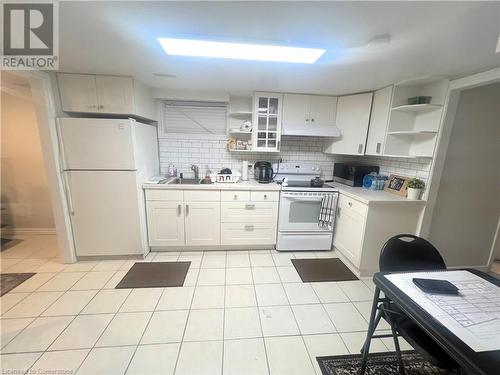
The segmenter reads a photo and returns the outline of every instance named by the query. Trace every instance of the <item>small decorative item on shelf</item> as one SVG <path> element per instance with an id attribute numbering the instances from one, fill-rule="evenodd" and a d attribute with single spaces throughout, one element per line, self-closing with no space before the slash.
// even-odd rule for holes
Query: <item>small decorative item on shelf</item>
<path id="1" fill-rule="evenodd" d="M 241 124 L 240 131 L 247 132 L 251 132 L 252 130 L 252 122 L 250 120 L 246 120 Z"/>
<path id="2" fill-rule="evenodd" d="M 430 104 L 432 97 L 430 96 L 414 96 L 416 97 L 412 97 L 407 100 L 408 105 L 428 104 Z"/>
<path id="3" fill-rule="evenodd" d="M 237 140 L 233 138 L 229 138 L 226 145 L 228 151 L 235 150 L 236 148 Z"/>
<path id="4" fill-rule="evenodd" d="M 413 178 L 408 181 L 407 196 L 407 198 L 413 200 L 419 200 L 423 189 L 425 187 L 425 183 L 421 180 L 416 178 Z"/>
<path id="5" fill-rule="evenodd" d="M 242 140 L 237 140 L 236 143 L 236 150 L 246 150 L 247 148 L 247 142 Z"/>

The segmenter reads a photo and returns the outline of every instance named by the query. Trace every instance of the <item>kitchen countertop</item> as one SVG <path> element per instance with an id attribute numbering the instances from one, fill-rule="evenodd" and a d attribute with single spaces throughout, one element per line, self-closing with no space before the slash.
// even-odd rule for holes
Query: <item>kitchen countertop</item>
<path id="1" fill-rule="evenodd" d="M 159 184 L 147 183 L 143 184 L 143 189 L 156 189 L 179 190 L 244 190 L 267 191 L 281 191 L 281 186 L 275 183 L 261 184 L 254 180 L 236 182 L 235 183 L 194 184 L 167 184 L 169 183 Z M 367 204 L 391 203 L 408 204 L 425 204 L 425 200 L 408 200 L 407 198 L 383 191 L 370 190 L 359 187 L 352 187 L 337 183 L 327 183 L 326 185 L 332 186 L 338 189 L 340 193 Z"/>
<path id="2" fill-rule="evenodd" d="M 372 190 L 366 189 L 359 187 L 353 187 L 341 184 L 335 183 L 326 183 L 329 185 L 334 187 L 338 189 L 340 193 L 362 202 L 366 204 L 392 203 L 407 204 L 418 204 L 422 205 L 427 202 L 424 200 L 410 200 L 404 197 L 391 193 L 381 190 Z"/>
<path id="3" fill-rule="evenodd" d="M 147 183 L 143 184 L 143 189 L 158 189 L 181 190 L 243 190 L 266 191 L 280 191 L 281 186 L 275 183 L 261 184 L 254 180 L 250 180 L 248 181 L 242 181 L 235 183 L 224 183 L 202 184 L 168 184 L 168 182 L 163 184 L 157 184 Z"/>

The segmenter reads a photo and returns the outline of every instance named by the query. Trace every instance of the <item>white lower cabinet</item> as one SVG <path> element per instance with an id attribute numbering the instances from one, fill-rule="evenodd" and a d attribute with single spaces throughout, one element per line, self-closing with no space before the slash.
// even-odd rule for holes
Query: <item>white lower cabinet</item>
<path id="1" fill-rule="evenodd" d="M 183 202 L 169 201 L 147 201 L 146 204 L 148 233 L 150 246 L 177 246 L 184 245 L 185 239 L 185 224 L 183 212 Z"/>
<path id="2" fill-rule="evenodd" d="M 279 192 L 228 191 L 178 190 L 146 190 L 146 204 L 148 225 L 149 247 L 205 247 L 232 246 L 236 247 L 249 246 L 273 246 L 276 242 L 276 238 Z"/>
<path id="3" fill-rule="evenodd" d="M 201 202 L 185 202 L 185 244 L 189 246 L 215 246 L 220 245 L 220 202 Z"/>
<path id="4" fill-rule="evenodd" d="M 336 222 L 334 240 L 335 247 L 345 255 L 351 262 L 354 266 L 359 267 L 360 259 L 362 248 L 366 216 L 362 216 L 357 212 L 347 207 L 341 205 L 342 198 L 340 198 L 337 210 Z"/>
<path id="5" fill-rule="evenodd" d="M 267 223 L 254 223 L 250 224 L 242 223 L 221 223 L 221 244 L 229 246 L 252 245 L 265 245 L 274 244 L 276 241 L 276 227 Z"/>
<path id="6" fill-rule="evenodd" d="M 369 276 L 378 271 L 378 263 L 381 250 L 385 242 L 392 236 L 403 233 L 417 234 L 419 219 L 425 203 L 421 201 L 389 201 L 365 203 L 340 192 L 335 227 L 333 243 L 341 258 L 357 276 Z"/>

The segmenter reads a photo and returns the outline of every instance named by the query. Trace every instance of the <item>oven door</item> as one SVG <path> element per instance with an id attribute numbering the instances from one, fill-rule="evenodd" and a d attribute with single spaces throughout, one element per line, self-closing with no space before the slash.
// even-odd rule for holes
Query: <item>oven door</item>
<path id="1" fill-rule="evenodd" d="M 278 228 L 280 232 L 327 232 L 331 230 L 318 226 L 318 222 L 322 199 L 323 199 L 324 193 L 302 192 L 282 192 L 281 193 L 279 213 L 279 223 Z"/>

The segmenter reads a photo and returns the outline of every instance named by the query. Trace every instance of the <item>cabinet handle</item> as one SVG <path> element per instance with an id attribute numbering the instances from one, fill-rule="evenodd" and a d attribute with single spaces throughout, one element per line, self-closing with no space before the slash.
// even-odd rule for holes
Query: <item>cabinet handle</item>
<path id="1" fill-rule="evenodd" d="M 237 200 L 237 195 L 235 193 L 234 198 L 234 200 Z"/>
<path id="2" fill-rule="evenodd" d="M 360 153 L 361 154 L 363 150 L 363 144 L 359 144 L 358 147 L 358 153 Z"/>
<path id="3" fill-rule="evenodd" d="M 279 152 L 280 148 L 280 142 L 282 141 L 278 141 L 277 144 L 277 149 Z"/>
<path id="4" fill-rule="evenodd" d="M 381 144 L 379 141 L 376 145 L 376 153 L 380 153 L 381 148 Z"/>
<path id="5" fill-rule="evenodd" d="M 185 210 L 187 216 L 189 213 L 189 206 L 190 205 L 186 204 L 186 207 Z"/>
<path id="6" fill-rule="evenodd" d="M 254 229 L 254 225 L 245 225 L 244 227 L 245 231 L 253 231 Z"/>
<path id="7" fill-rule="evenodd" d="M 264 194 L 264 199 L 267 199 L 267 194 Z"/>
<path id="8" fill-rule="evenodd" d="M 253 209 L 255 208 L 255 204 L 246 204 L 245 207 L 247 209 Z"/>
<path id="9" fill-rule="evenodd" d="M 304 121 L 308 122 L 311 120 L 307 119 Z"/>
<path id="10" fill-rule="evenodd" d="M 312 117 L 311 122 L 314 122 L 316 120 L 313 118 Z"/>
<path id="11" fill-rule="evenodd" d="M 349 207 L 352 207 L 352 202 L 348 202 Z"/>
<path id="12" fill-rule="evenodd" d="M 178 204 L 178 215 L 181 215 L 182 211 L 182 205 L 180 204 Z"/>
<path id="13" fill-rule="evenodd" d="M 99 109 L 103 109 L 104 107 L 104 105 L 99 105 L 98 107 Z"/>

